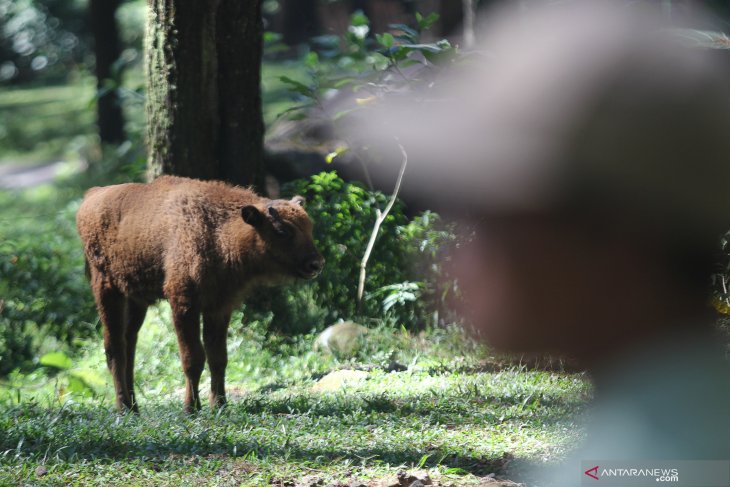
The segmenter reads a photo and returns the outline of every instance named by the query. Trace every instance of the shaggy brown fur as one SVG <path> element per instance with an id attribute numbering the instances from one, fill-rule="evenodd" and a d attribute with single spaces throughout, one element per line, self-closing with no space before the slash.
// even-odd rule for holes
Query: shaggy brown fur
<path id="1" fill-rule="evenodd" d="M 186 381 L 185 408 L 190 411 L 200 408 L 198 385 L 207 355 L 211 376 L 210 404 L 214 406 L 225 404 L 224 375 L 227 362 L 226 337 L 231 313 L 253 287 L 274 284 L 293 277 L 314 278 L 325 263 L 312 241 L 312 223 L 303 208 L 303 198 L 296 197 L 290 201 L 266 199 L 249 190 L 221 183 L 164 176 L 148 184 L 125 184 L 89 189 L 77 213 L 77 227 L 83 243 L 91 285 L 104 330 L 104 340 L 108 366 L 114 379 L 117 407 L 121 410 L 138 410 L 133 391 L 133 367 L 137 335 L 149 305 L 165 297 L 170 302 Z M 200 314 L 203 318 L 203 344 L 200 339 Z"/>

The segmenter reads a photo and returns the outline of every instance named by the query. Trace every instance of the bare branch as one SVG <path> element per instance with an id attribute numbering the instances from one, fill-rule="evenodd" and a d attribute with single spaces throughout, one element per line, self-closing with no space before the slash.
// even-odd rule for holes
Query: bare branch
<path id="1" fill-rule="evenodd" d="M 401 186 L 408 159 L 406 151 L 402 145 L 398 143 L 402 156 L 402 162 L 393 192 L 389 201 L 384 210 L 376 209 L 376 220 L 367 246 L 360 265 L 360 273 L 357 293 L 358 307 L 358 312 L 362 307 L 363 298 L 367 264 L 379 232 L 380 227 L 384 221 L 394 205 Z"/>

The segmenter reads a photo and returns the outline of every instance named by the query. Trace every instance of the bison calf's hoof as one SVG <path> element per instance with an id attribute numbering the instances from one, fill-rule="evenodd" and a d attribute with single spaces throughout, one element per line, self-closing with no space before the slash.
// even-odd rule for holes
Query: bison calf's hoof
<path id="1" fill-rule="evenodd" d="M 224 377 L 227 360 L 226 339 L 231 312 L 257 287 L 282 283 L 298 278 L 314 278 L 322 271 L 324 260 L 313 244 L 311 222 L 304 208 L 304 198 L 296 196 L 291 200 L 271 200 L 257 195 L 253 191 L 219 182 L 163 176 L 148 184 L 134 183 L 92 188 L 86 194 L 77 214 L 77 226 L 84 248 L 87 272 L 104 330 L 104 339 L 117 396 L 119 410 L 138 411 L 137 403 L 125 399 L 133 396 L 134 359 L 137 336 L 148 306 L 161 298 L 170 301 L 186 383 L 185 411 L 193 413 L 201 408 L 197 389 L 206 357 L 210 368 L 212 389 L 210 399 L 211 407 L 225 405 Z M 203 340 L 201 344 L 201 313 L 203 317 Z"/>
<path id="2" fill-rule="evenodd" d="M 227 405 L 227 401 L 225 397 L 226 396 L 215 396 L 211 395 L 209 399 L 209 402 L 211 409 L 219 409 L 223 408 Z"/>

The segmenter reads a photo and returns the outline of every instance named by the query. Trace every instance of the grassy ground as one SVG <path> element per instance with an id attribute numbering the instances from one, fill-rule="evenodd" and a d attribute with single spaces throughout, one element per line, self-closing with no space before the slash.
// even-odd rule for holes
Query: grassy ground
<path id="1" fill-rule="evenodd" d="M 113 395 L 99 340 L 89 342 L 69 369 L 53 374 L 41 367 L 31 374 L 10 374 L 0 390 L 0 485 L 32 482 L 85 485 L 321 485 L 349 485 L 356 480 L 367 485 L 389 485 L 400 470 L 419 469 L 427 472 L 434 481 L 454 485 L 479 484 L 491 473 L 510 478 L 522 478 L 526 465 L 557 460 L 580 436 L 581 430 L 573 416 L 581 410 L 590 390 L 583 376 L 524 370 L 514 366 L 503 367 L 487 359 L 482 349 L 466 341 L 458 329 L 434 330 L 416 336 L 382 327 L 372 331 L 358 353 L 348 358 L 312 351 L 313 335 L 290 338 L 267 334 L 262 323 L 242 324 L 237 316 L 229 336 L 230 363 L 228 373 L 230 404 L 224 411 L 212 412 L 206 405 L 200 414 L 188 417 L 181 412 L 182 377 L 167 305 L 161 305 L 150 312 L 140 338 L 137 385 L 143 410 L 140 416 L 121 417 L 112 412 Z M 73 377 L 81 377 L 94 390 L 71 393 Z M 402 364 L 406 370 L 392 371 L 394 363 Z M 203 378 L 203 390 L 207 389 L 207 371 Z"/>
<path id="2" fill-rule="evenodd" d="M 93 132 L 94 111 L 92 106 L 94 90 L 93 81 L 90 77 L 83 77 L 68 85 L 22 88 L 3 88 L 0 92 L 0 160 L 18 163 L 34 163 L 65 158 Z"/>

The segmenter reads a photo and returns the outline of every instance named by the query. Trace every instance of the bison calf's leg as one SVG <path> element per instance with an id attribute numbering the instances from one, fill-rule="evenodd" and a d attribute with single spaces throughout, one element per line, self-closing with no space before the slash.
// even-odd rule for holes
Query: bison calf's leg
<path id="1" fill-rule="evenodd" d="M 226 403 L 225 390 L 225 371 L 227 364 L 227 349 L 226 345 L 227 335 L 227 331 L 230 320 L 231 314 L 230 310 L 214 312 L 204 312 L 204 327 L 203 334 L 205 349 L 211 376 L 211 381 L 210 404 L 212 408 L 222 406 Z"/>
<path id="2" fill-rule="evenodd" d="M 126 380 L 127 370 L 127 353 L 125 333 L 125 297 L 117 290 L 104 285 L 98 275 L 93 278 L 94 295 L 101 320 L 104 326 L 104 342 L 107 364 L 112 376 L 116 395 L 116 407 L 121 412 L 133 410 L 133 402 L 130 396 Z"/>
<path id="3" fill-rule="evenodd" d="M 184 404 L 185 411 L 190 413 L 201 409 L 201 404 L 199 396 L 199 383 L 205 362 L 205 353 L 200 338 L 200 312 L 198 307 L 193 305 L 188 298 L 169 297 L 172 310 L 174 324 L 178 340 L 180 356 L 186 380 L 186 388 Z"/>
<path id="4" fill-rule="evenodd" d="M 128 298 L 126 302 L 126 353 L 126 383 L 129 395 L 132 402 L 132 411 L 139 412 L 138 406 L 134 391 L 134 369 L 135 355 L 138 333 L 144 320 L 148 305 L 140 303 Z"/>

